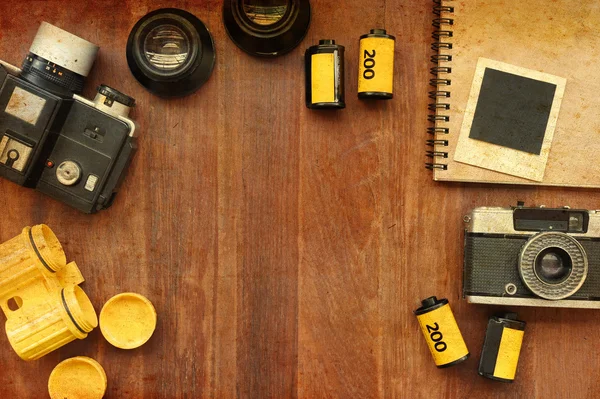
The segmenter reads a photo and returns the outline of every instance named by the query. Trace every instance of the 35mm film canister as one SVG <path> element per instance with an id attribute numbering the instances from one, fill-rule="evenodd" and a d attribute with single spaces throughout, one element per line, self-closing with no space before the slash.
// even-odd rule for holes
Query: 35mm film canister
<path id="1" fill-rule="evenodd" d="M 422 306 L 414 311 L 437 368 L 445 368 L 459 363 L 465 360 L 469 357 L 469 353 L 453 314 L 447 299 L 438 299 L 434 296 L 422 301 Z"/>
<path id="2" fill-rule="evenodd" d="M 345 108 L 344 77 L 344 46 L 336 45 L 334 40 L 320 40 L 319 44 L 308 48 L 305 53 L 306 97 L 306 106 L 311 109 L 340 109 Z"/>
<path id="3" fill-rule="evenodd" d="M 395 43 L 395 37 L 387 34 L 385 29 L 373 29 L 367 34 L 361 36 L 360 41 L 359 67 L 358 70 L 358 97 L 361 99 L 393 99 L 393 93 L 394 65 Z"/>
<path id="4" fill-rule="evenodd" d="M 480 375 L 491 379 L 506 382 L 513 382 L 516 372 L 522 344 L 526 322 L 517 320 L 516 313 L 508 313 L 501 316 L 493 316 L 489 319 L 479 365 L 478 371 Z"/>

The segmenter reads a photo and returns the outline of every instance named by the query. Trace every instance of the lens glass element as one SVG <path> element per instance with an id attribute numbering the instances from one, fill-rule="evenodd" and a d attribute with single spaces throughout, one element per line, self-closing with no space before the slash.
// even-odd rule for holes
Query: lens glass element
<path id="1" fill-rule="evenodd" d="M 191 50 L 191 40 L 183 30 L 174 25 L 164 24 L 156 27 L 149 32 L 144 40 L 143 48 L 143 52 L 147 60 L 151 66 L 162 73 L 173 73 L 177 72 L 185 66 Z"/>
<path id="2" fill-rule="evenodd" d="M 243 0 L 243 9 L 248 19 L 258 25 L 265 26 L 273 25 L 281 20 L 285 15 L 288 8 L 289 0 Z"/>
<path id="3" fill-rule="evenodd" d="M 554 248 L 547 248 L 540 252 L 535 261 L 535 273 L 543 282 L 550 284 L 557 284 L 566 280 L 572 272 L 572 262 L 571 258 L 567 252 L 560 248 L 552 247 Z"/>

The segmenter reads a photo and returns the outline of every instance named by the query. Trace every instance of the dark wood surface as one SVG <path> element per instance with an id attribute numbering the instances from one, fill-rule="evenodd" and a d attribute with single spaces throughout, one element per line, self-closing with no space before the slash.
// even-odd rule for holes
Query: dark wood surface
<path id="1" fill-rule="evenodd" d="M 431 1 L 356 0 L 341 2 L 313 0 L 313 20 L 305 41 L 289 55 L 271 60 L 255 59 L 240 51 L 228 38 L 221 21 L 221 1 L 54 1 L 42 2 L 0 2 L 0 58 L 19 66 L 41 21 L 48 21 L 102 46 L 84 94 L 92 96 L 97 83 L 110 84 L 138 99 L 133 117 L 140 125 L 139 151 L 113 208 L 89 217 L 35 192 L 0 180 L 1 241 L 16 236 L 24 226 L 47 222 L 62 240 L 69 259 L 77 261 L 87 281 L 83 286 L 99 311 L 107 298 L 124 291 L 139 292 L 152 300 L 158 312 L 158 327 L 152 339 L 139 350 L 123 351 L 110 346 L 96 329 L 85 340 L 74 342 L 35 362 L 24 363 L 12 350 L 3 332 L 0 336 L 0 398 L 46 398 L 48 374 L 59 361 L 79 354 L 94 357 L 105 367 L 109 382 L 106 398 L 354 398 L 597 397 L 600 347 L 598 343 L 599 313 L 587 310 L 515 309 L 528 324 L 516 382 L 512 385 L 493 382 L 477 376 L 477 365 L 488 316 L 498 309 L 468 304 L 461 298 L 462 218 L 473 206 L 509 206 L 522 199 L 528 203 L 597 209 L 600 199 L 598 191 L 434 183 L 424 165 L 431 26 Z M 147 11 L 174 5 L 192 12 L 207 24 L 216 41 L 217 61 L 213 76 L 197 93 L 183 99 L 163 100 L 149 94 L 131 76 L 125 60 L 125 44 L 130 29 Z M 346 47 L 346 110 L 335 112 L 308 111 L 304 105 L 303 51 L 321 38 L 333 38 Z M 464 364 L 448 369 L 436 370 L 412 311 L 429 295 L 448 297 L 472 355 Z M 368 103 L 357 101 L 358 36 L 383 25 L 397 38 L 395 97 L 391 102 Z"/>

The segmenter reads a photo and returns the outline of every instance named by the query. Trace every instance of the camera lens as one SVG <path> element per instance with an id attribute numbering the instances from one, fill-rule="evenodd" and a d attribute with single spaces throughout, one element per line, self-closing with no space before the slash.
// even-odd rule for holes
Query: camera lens
<path id="1" fill-rule="evenodd" d="M 567 252 L 560 248 L 547 248 L 539 253 L 535 261 L 535 273 L 541 280 L 549 284 L 556 284 L 565 281 L 571 273 L 572 269 L 572 262 L 570 257 Z"/>
<path id="2" fill-rule="evenodd" d="M 554 232 L 542 232 L 531 237 L 525 244 L 521 250 L 518 266 L 520 277 L 527 288 L 534 294 L 542 298 L 553 300 L 564 299 L 576 293 L 586 280 L 588 269 L 588 262 L 587 255 L 582 245 L 574 238 L 564 233 Z"/>
<path id="3" fill-rule="evenodd" d="M 143 50 L 146 59 L 152 68 L 159 73 L 170 74 L 175 74 L 181 71 L 189 57 L 190 51 L 192 44 L 190 39 L 183 30 L 174 25 L 165 24 L 167 25 L 161 25 L 151 30 L 144 39 Z"/>
<path id="4" fill-rule="evenodd" d="M 288 8 L 289 0 L 242 0 L 242 8 L 246 17 L 255 24 L 262 26 L 267 26 L 272 25 L 280 21 L 285 15 Z"/>
<path id="5" fill-rule="evenodd" d="M 195 16 L 183 10 L 169 8 L 156 10 L 148 14 L 138 21 L 130 33 L 127 45 L 127 58 L 130 69 L 135 78 L 152 93 L 165 97 L 183 96 L 194 92 L 207 81 L 213 70 L 215 55 L 213 40 L 206 26 Z"/>
<path id="6" fill-rule="evenodd" d="M 255 56 L 273 57 L 284 54 L 292 50 L 302 41 L 306 34 L 310 23 L 311 11 L 309 0 L 225 0 L 223 8 L 223 16 L 225 27 L 230 37 L 235 44 L 244 51 Z"/>
<path id="7" fill-rule="evenodd" d="M 85 80 L 94 63 L 99 47 L 70 33 L 45 22 L 42 22 L 22 66 L 21 76 L 28 81 L 53 93 L 65 97 L 71 97 L 73 93 L 78 94 L 82 92 Z"/>

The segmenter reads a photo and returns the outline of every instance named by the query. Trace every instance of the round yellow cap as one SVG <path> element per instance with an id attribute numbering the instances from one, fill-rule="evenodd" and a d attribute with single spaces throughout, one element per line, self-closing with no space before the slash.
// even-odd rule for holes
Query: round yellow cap
<path id="1" fill-rule="evenodd" d="M 100 328 L 103 335 L 107 341 L 116 347 L 123 349 L 133 349 L 139 347 L 148 341 L 152 335 L 156 327 L 157 315 L 154 307 L 150 301 L 142 295 L 134 293 L 123 293 L 115 296 L 108 300 L 103 307 L 100 314 Z"/>
<path id="2" fill-rule="evenodd" d="M 88 357 L 79 356 L 67 359 L 58 364 L 54 369 L 50 375 L 48 383 L 48 388 L 51 399 L 100 399 L 104 396 L 107 386 L 107 378 L 104 370 L 98 362 Z"/>

